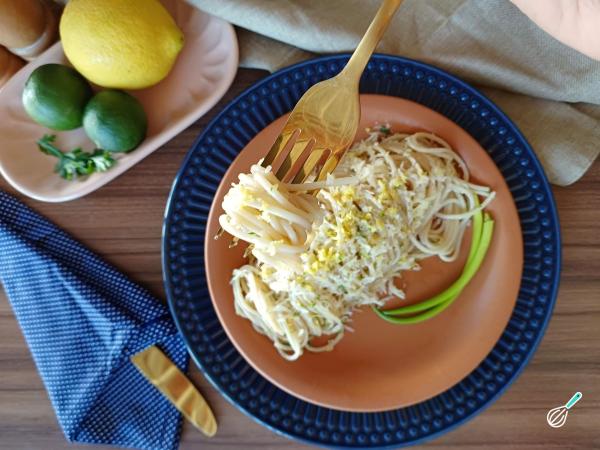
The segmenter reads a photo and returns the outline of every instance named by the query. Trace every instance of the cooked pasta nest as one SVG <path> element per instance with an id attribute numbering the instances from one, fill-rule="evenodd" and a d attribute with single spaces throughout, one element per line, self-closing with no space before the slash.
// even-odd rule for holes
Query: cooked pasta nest
<path id="1" fill-rule="evenodd" d="M 356 308 L 367 305 L 381 306 L 392 297 L 404 298 L 404 293 L 396 282 L 405 270 L 420 270 L 419 261 L 436 255 L 445 262 L 457 259 L 463 237 L 473 214 L 486 207 L 495 195 L 490 189 L 470 182 L 468 169 L 464 162 L 442 138 L 427 132 L 386 135 L 379 128 L 349 150 L 333 174 L 324 181 L 293 184 L 280 183 L 269 168 L 253 165 L 249 174 L 240 174 L 238 183 L 232 185 L 223 202 L 224 214 L 218 219 L 222 228 L 236 238 L 248 243 L 249 262 L 233 272 L 232 281 L 236 313 L 250 320 L 257 331 L 267 336 L 285 359 L 296 360 L 306 350 L 316 352 L 332 350 L 348 329 L 352 313 Z M 325 337 L 325 344 L 313 345 L 315 338 Z"/>

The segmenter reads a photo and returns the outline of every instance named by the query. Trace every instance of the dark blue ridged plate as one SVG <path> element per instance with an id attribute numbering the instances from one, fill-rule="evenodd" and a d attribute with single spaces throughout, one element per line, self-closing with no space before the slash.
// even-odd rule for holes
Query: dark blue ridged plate
<path id="1" fill-rule="evenodd" d="M 314 59 L 277 72 L 253 86 L 229 104 L 207 127 L 192 146 L 174 183 L 167 207 L 163 233 L 163 272 L 168 299 L 172 313 L 194 359 L 214 386 L 239 409 L 267 427 L 288 437 L 327 447 L 397 447 L 411 445 L 440 435 L 464 423 L 495 401 L 518 376 L 534 353 L 543 335 L 553 310 L 558 287 L 560 267 L 560 233 L 556 210 L 549 184 L 533 151 L 516 127 L 495 105 L 472 87 L 445 72 L 425 64 L 394 56 L 374 55 L 360 83 L 360 92 L 402 97 L 424 105 L 448 117 L 472 135 L 494 160 L 509 186 L 519 213 L 524 245 L 524 267 L 518 299 L 509 323 L 495 347 L 481 364 L 468 376 L 449 390 L 429 400 L 413 406 L 379 413 L 350 413 L 325 408 L 300 400 L 276 387 L 256 372 L 241 356 L 229 340 L 218 320 L 209 297 L 204 270 L 204 239 L 208 213 L 219 182 L 234 158 L 257 133 L 277 118 L 290 111 L 301 96 L 311 85 L 336 75 L 348 60 L 348 54 Z"/>

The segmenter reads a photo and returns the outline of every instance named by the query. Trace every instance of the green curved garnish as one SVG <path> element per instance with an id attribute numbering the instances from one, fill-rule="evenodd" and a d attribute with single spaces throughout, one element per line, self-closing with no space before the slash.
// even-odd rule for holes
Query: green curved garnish
<path id="1" fill-rule="evenodd" d="M 415 324 L 429 319 L 440 313 L 453 303 L 477 272 L 481 265 L 489 248 L 494 228 L 494 220 L 486 213 L 480 211 L 473 215 L 473 226 L 471 246 L 466 264 L 460 277 L 447 289 L 431 298 L 422 302 L 389 310 L 381 310 L 372 306 L 373 311 L 380 317 L 389 322 L 397 324 Z"/>

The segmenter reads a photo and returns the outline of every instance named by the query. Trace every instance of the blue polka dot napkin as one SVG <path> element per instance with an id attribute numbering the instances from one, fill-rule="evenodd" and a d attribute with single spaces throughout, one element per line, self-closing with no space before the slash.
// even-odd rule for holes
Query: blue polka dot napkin
<path id="1" fill-rule="evenodd" d="M 148 293 L 48 221 L 9 195 L 0 191 L 0 278 L 23 332 L 66 438 L 73 442 L 105 444 L 146 449 L 168 450 L 178 448 L 182 416 L 135 368 L 128 357 L 155 343 L 181 370 L 186 371 L 188 361 L 186 349 L 165 307 Z"/>

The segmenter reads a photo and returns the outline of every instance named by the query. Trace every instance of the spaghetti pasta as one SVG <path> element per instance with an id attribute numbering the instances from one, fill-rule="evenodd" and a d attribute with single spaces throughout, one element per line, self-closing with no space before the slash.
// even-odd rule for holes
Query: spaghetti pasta
<path id="1" fill-rule="evenodd" d="M 280 183 L 269 169 L 254 164 L 249 174 L 242 174 L 223 200 L 224 213 L 219 220 L 222 228 L 237 238 L 249 243 L 250 262 L 233 272 L 232 282 L 236 312 L 251 321 L 255 329 L 270 338 L 283 358 L 296 360 L 305 351 L 329 351 L 343 336 L 355 308 L 365 305 L 382 305 L 392 297 L 404 298 L 404 293 L 394 282 L 405 270 L 419 270 L 419 261 L 434 255 L 449 262 L 457 258 L 463 236 L 474 213 L 486 207 L 495 195 L 489 188 L 471 183 L 467 166 L 444 140 L 430 133 L 384 135 L 379 131 L 373 131 L 368 138 L 354 145 L 348 152 L 334 173 L 325 181 L 291 185 Z M 315 346 L 315 338 L 325 337 L 325 344 Z"/>

